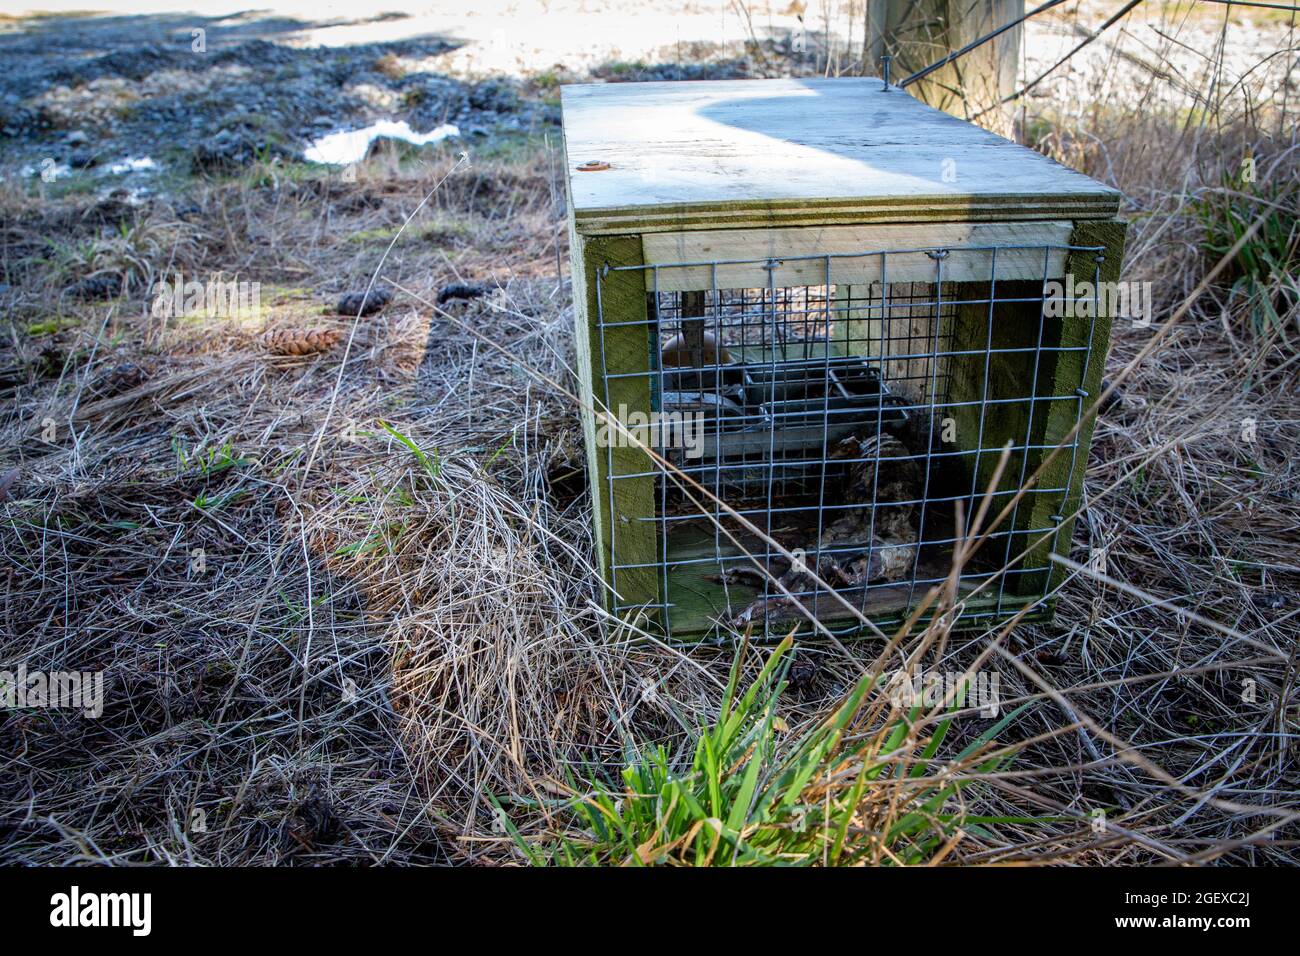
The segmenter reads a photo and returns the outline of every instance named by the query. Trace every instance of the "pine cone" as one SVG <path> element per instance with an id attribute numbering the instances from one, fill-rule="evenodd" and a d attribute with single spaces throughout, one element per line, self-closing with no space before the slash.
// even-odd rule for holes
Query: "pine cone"
<path id="1" fill-rule="evenodd" d="M 320 353 L 329 350 L 342 339 L 342 331 L 325 328 L 302 329 L 293 328 L 267 332 L 264 337 L 264 342 L 269 351 L 275 354 L 296 356 Z"/>

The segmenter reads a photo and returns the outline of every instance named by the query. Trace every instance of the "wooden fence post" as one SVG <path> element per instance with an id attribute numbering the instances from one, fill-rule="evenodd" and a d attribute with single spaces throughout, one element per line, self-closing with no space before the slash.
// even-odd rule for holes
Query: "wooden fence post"
<path id="1" fill-rule="evenodd" d="M 891 79 L 895 83 L 1025 13 L 1024 0 L 868 0 L 867 23 L 869 66 L 878 64 L 881 55 L 893 55 Z M 991 107 L 1016 90 L 1022 26 L 1017 26 L 909 87 L 908 92 L 927 103 L 966 120 Z M 1009 103 L 982 116 L 980 124 L 1012 139 L 1014 111 Z"/>

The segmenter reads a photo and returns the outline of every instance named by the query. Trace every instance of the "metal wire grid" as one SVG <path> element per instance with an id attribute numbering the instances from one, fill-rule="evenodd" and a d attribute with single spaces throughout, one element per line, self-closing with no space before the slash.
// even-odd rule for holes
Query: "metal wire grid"
<path id="1" fill-rule="evenodd" d="M 713 452 L 697 462 L 663 448 L 673 466 L 711 491 L 711 501 L 685 503 L 681 482 L 656 464 L 653 471 L 615 475 L 611 448 L 606 448 L 613 612 L 655 608 L 670 640 L 674 599 L 671 570 L 694 566 L 727 589 L 732 569 L 761 565 L 765 574 L 753 621 L 766 635 L 783 558 L 769 543 L 737 553 L 730 545 L 742 526 L 723 509 L 721 501 L 780 541 L 783 521 L 803 525 L 807 566 L 822 573 L 823 559 L 867 562 L 886 547 L 875 537 L 879 517 L 891 509 L 913 509 L 916 514 L 911 570 L 901 579 L 865 580 L 850 590 L 861 613 L 881 621 L 906 618 L 925 587 L 948 579 L 943 560 L 959 540 L 951 516 L 958 500 L 971 515 L 987 489 L 978 486 L 982 456 L 1000 456 L 1005 449 L 984 447 L 986 420 L 1006 405 L 1024 404 L 1029 409 L 1023 440 L 1011 446 L 1012 461 L 1020 460 L 1017 485 L 993 491 L 992 515 L 1024 487 L 1032 452 L 1050 452 L 1057 445 L 1033 443 L 1035 417 L 1042 403 L 1073 402 L 1076 422 L 1088 397 L 1081 387 L 1061 394 L 1039 395 L 1038 371 L 1044 353 L 1085 350 L 1082 381 L 1087 379 L 1099 306 L 1094 300 L 1086 346 L 1046 346 L 1044 303 L 1051 252 L 1094 252 L 1094 290 L 1100 290 L 1101 246 L 960 246 L 961 251 L 990 254 L 987 296 L 960 298 L 963 289 L 979 288 L 944 280 L 944 262 L 956 247 L 756 260 L 613 267 L 646 272 L 647 319 L 605 317 L 598 287 L 596 299 L 601 379 L 638 376 L 650 379 L 653 411 L 663 412 L 665 399 L 688 390 L 719 405 L 737 380 L 750 392 L 737 414 L 712 420 L 703 444 Z M 1008 579 L 1044 571 L 1044 566 L 1011 566 L 1013 542 L 1052 536 L 1050 551 L 1057 552 L 1056 532 L 1065 516 L 1055 513 L 1046 527 L 1018 528 L 1019 510 L 1036 496 L 1071 497 L 1068 479 L 1064 487 L 1037 486 L 1024 492 L 1006 523 L 986 535 L 1003 546 L 999 568 L 963 571 L 958 585 L 994 588 L 995 606 L 965 617 L 1005 617 Z M 614 506 L 616 481 L 655 477 L 658 513 L 634 519 L 656 525 L 659 558 L 653 563 L 620 561 Z M 978 399 L 950 399 L 951 363 L 974 353 L 953 347 L 952 320 L 958 307 L 984 306 L 987 315 L 982 392 Z M 814 286 L 719 288 L 716 275 L 721 265 L 762 265 L 771 278 L 778 262 L 820 258 L 827 282 Z M 868 416 L 851 421 L 858 442 L 874 422 L 874 448 L 845 456 L 829 452 L 839 409 L 832 409 L 831 388 L 847 368 L 875 399 L 856 404 Z M 655 342 L 649 372 L 612 370 L 605 366 L 604 332 L 631 324 L 648 324 L 647 348 Z M 994 306 L 1006 303 L 1039 304 L 1036 340 L 1032 348 L 994 349 Z M 1039 291 L 1033 298 L 998 296 L 998 254 L 1042 252 Z M 990 395 L 990 362 L 995 351 L 1033 352 L 1034 375 L 1023 395 Z M 973 447 L 947 448 L 935 440 L 946 413 L 964 406 L 978 407 L 978 435 Z M 659 602 L 628 604 L 618 594 L 618 571 L 652 568 L 659 574 Z M 893 500 L 878 497 L 881 466 L 914 461 L 920 473 L 919 492 Z M 713 553 L 681 557 L 669 550 L 676 526 L 703 522 L 712 527 Z M 934 261 L 933 282 L 889 282 L 889 256 L 922 252 Z M 712 286 L 698 292 L 660 292 L 662 270 L 709 267 Z M 960 458 L 973 459 L 969 490 L 932 495 L 938 469 Z M 880 282 L 834 284 L 837 260 L 878 258 Z M 837 488 L 855 466 L 875 475 L 869 502 L 837 502 Z M 841 514 L 861 512 L 866 533 L 858 540 L 824 542 L 825 531 Z M 796 419 L 806 425 L 811 414 L 821 439 L 801 446 L 777 439 Z M 887 590 L 903 598 L 882 617 L 871 613 L 873 595 Z M 859 629 L 840 612 L 820 626 L 841 634 Z M 802 603 L 826 591 L 810 583 L 785 589 Z M 690 361 L 671 365 L 661 358 L 686 338 Z M 901 436 L 905 455 L 879 452 L 885 432 Z M 700 361 L 699 337 L 686 334 L 696 324 L 715 337 Z M 724 437 L 734 432 L 752 432 L 733 455 L 724 448 Z M 1068 446 L 1072 477 L 1079 444 L 1077 432 Z M 753 447 L 754 436 L 767 439 L 767 449 Z M 603 283 L 611 267 L 596 276 Z"/>
<path id="2" fill-rule="evenodd" d="M 774 423 L 795 427 L 813 418 L 825 446 L 828 431 L 842 436 L 855 409 L 838 406 L 852 391 L 866 389 L 868 399 L 885 379 L 891 396 L 890 411 L 905 412 L 903 399 L 928 407 L 933 394 L 941 406 L 948 384 L 948 368 L 932 369 L 934 355 L 944 356 L 952 334 L 942 322 L 934 326 L 933 315 L 951 316 L 953 302 L 935 303 L 936 291 L 929 283 L 873 283 L 851 285 L 718 290 L 714 292 L 651 294 L 647 313 L 657 317 L 655 338 L 661 355 L 676 347 L 683 350 L 684 331 L 692 322 L 706 327 L 720 345 L 693 357 L 705 360 L 676 369 L 665 363 L 652 382 L 656 410 L 667 410 L 683 391 L 708 393 L 719 428 L 732 431 Z M 843 471 L 843 463 L 805 456 L 787 442 L 774 441 L 771 447 L 755 447 L 723 464 L 721 454 L 710 455 L 710 463 L 692 466 L 682 453 L 668 449 L 668 459 L 701 482 L 729 496 L 748 497 L 756 488 L 778 497 L 802 492 L 811 481 L 821 487 L 830 472 Z M 864 323 L 885 310 L 887 333 L 874 338 Z M 883 360 L 872 366 L 846 357 L 864 354 L 879 348 Z M 743 407 L 730 400 L 739 393 L 748 397 Z M 725 403 L 731 414 L 724 417 L 719 409 Z M 677 486 L 668 482 L 670 499 Z"/>

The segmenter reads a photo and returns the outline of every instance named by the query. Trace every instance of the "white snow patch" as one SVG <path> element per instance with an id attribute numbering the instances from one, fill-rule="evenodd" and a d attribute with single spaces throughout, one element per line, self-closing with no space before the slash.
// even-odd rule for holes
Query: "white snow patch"
<path id="1" fill-rule="evenodd" d="M 313 162 L 334 165 L 346 165 L 357 162 L 364 158 L 371 144 L 376 138 L 385 137 L 400 139 L 415 145 L 424 145 L 460 135 L 458 127 L 453 124 L 444 124 L 424 134 L 416 134 L 406 122 L 381 121 L 365 128 L 328 134 L 315 140 L 304 152 L 304 159 Z"/>
<path id="2" fill-rule="evenodd" d="M 119 175 L 131 172 L 156 169 L 157 165 L 153 159 L 147 156 L 137 158 L 129 156 L 120 161 L 108 165 L 108 173 Z"/>

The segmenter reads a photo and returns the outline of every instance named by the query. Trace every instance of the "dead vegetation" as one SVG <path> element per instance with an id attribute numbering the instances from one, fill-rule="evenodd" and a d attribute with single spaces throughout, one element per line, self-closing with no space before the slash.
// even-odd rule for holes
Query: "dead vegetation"
<path id="1" fill-rule="evenodd" d="M 0 199 L 8 322 L 0 365 L 0 561 L 5 577 L 0 666 L 106 672 L 106 709 L 97 722 L 57 709 L 0 714 L 0 857 L 14 863 L 516 862 L 522 858 L 495 802 L 529 841 L 565 831 L 555 801 L 578 780 L 623 766 L 628 745 L 681 747 L 719 715 L 732 649 L 672 647 L 604 620 L 596 606 L 575 409 L 568 397 L 571 316 L 553 143 L 534 139 L 466 168 L 450 155 L 379 152 L 351 182 L 270 162 L 139 208 L 80 196 L 51 201 L 10 189 Z M 1154 282 L 1153 326 L 1118 325 L 1112 376 L 1136 357 L 1242 230 L 1224 217 L 1268 220 L 1225 276 L 1201 295 L 1103 406 L 1074 557 L 1106 556 L 1064 585 L 1055 626 L 948 635 L 945 622 L 899 640 L 880 663 L 890 669 L 996 667 L 1005 708 L 1035 702 L 998 740 L 1021 745 L 1011 766 L 983 774 L 967 797 L 982 815 L 1003 818 L 941 848 L 945 862 L 1133 863 L 1176 861 L 1294 862 L 1300 804 L 1295 651 L 1300 619 L 1300 383 L 1297 379 L 1297 146 L 1287 110 L 1234 112 L 1229 97 L 1212 103 L 1222 129 L 1106 109 L 1101 96 L 1095 114 L 1043 125 L 1042 148 L 1124 189 L 1135 204 L 1128 278 Z M 830 713 L 884 646 L 870 640 L 847 648 L 813 641 L 796 648 L 790 686 L 776 704 L 793 734 Z M 173 274 L 261 282 L 259 314 L 157 316 L 145 290 Z M 329 305 L 378 276 L 399 292 L 381 313 L 354 320 Z M 124 296 L 84 302 L 65 291 L 88 273 L 120 275 Z M 324 350 L 266 348 L 304 330 L 332 343 Z M 985 727 L 959 717 L 945 746 L 955 753 Z M 885 827 L 899 806 L 873 799 L 869 828 Z M 486 286 L 486 296 L 438 298 L 449 283 Z M 747 647 L 742 674 L 753 677 L 769 650 Z M 1240 180 L 1245 152 L 1255 158 L 1256 181 Z"/>

